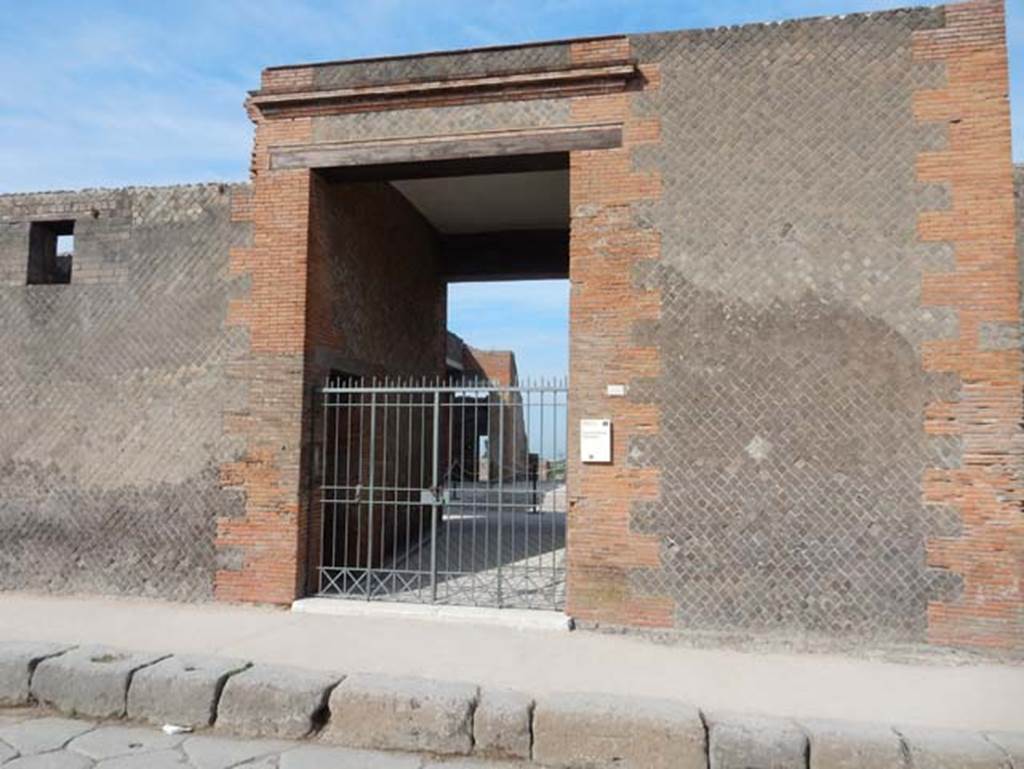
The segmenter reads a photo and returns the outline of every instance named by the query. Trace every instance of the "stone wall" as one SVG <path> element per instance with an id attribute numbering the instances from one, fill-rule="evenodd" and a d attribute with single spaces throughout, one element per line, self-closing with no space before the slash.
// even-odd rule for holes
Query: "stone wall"
<path id="1" fill-rule="evenodd" d="M 639 167 L 659 171 L 664 191 L 659 200 L 633 210 L 661 233 L 661 256 L 634 276 L 661 292 L 660 319 L 634 330 L 660 352 L 661 371 L 634 396 L 652 400 L 660 410 L 658 435 L 636 442 L 631 461 L 660 468 L 660 498 L 633 508 L 631 526 L 659 540 L 659 565 L 630 574 L 632 589 L 672 597 L 676 626 L 693 633 L 925 640 L 927 601 L 957 591 L 957 576 L 930 568 L 925 556 L 926 539 L 952 523 L 922 500 L 921 479 L 927 466 L 957 464 L 960 447 L 954 437 L 926 437 L 921 420 L 927 403 L 955 393 L 955 380 L 922 369 L 923 343 L 957 333 L 953 312 L 920 306 L 922 277 L 949 260 L 948 250 L 918 241 L 917 214 L 944 194 L 942 189 L 922 187 L 916 177 L 917 154 L 943 138 L 914 124 L 914 92 L 943 83 L 941 67 L 913 61 L 913 33 L 943 25 L 943 10 L 921 10 L 691 33 L 637 36 L 632 42 L 639 60 L 658 67 L 660 87 L 637 99 L 636 110 L 660 120 L 660 141 L 637 152 Z"/>
<path id="2" fill-rule="evenodd" d="M 215 567 L 213 539 L 216 518 L 241 509 L 241 496 L 220 488 L 219 465 L 232 458 L 238 448 L 222 434 L 222 412 L 239 404 L 241 393 L 228 383 L 227 370 L 246 350 L 245 336 L 225 328 L 229 300 L 243 286 L 228 274 L 228 247 L 246 242 L 248 228 L 230 221 L 230 199 L 238 189 L 223 184 L 0 196 L 0 454 L 0 588 L 147 595 L 181 599 L 210 598 Z M 26 285 L 31 222 L 74 221 L 74 249 L 70 284 Z"/>
<path id="3" fill-rule="evenodd" d="M 658 121 L 658 139 L 633 152 L 634 168 L 659 174 L 661 194 L 622 211 L 640 228 L 657 232 L 660 256 L 633 265 L 634 286 L 659 296 L 658 318 L 634 323 L 631 343 L 658 356 L 655 376 L 633 376 L 631 399 L 657 409 L 650 436 L 628 435 L 625 462 L 658 475 L 657 495 L 631 505 L 628 531 L 655 541 L 658 561 L 614 556 L 614 529 L 591 546 L 595 571 L 577 587 L 574 609 L 597 622 L 671 624 L 691 636 L 859 644 L 930 643 L 1021 649 L 1024 626 L 1020 589 L 1020 345 L 986 343 L 997 327 L 1016 340 L 1018 291 L 1012 229 L 1008 225 L 1010 155 L 1001 3 L 977 2 L 957 6 L 631 38 L 632 49 L 655 83 L 634 99 L 631 113 Z M 640 599 L 670 601 L 673 618 L 653 616 Z M 575 328 L 574 350 L 589 344 Z"/>

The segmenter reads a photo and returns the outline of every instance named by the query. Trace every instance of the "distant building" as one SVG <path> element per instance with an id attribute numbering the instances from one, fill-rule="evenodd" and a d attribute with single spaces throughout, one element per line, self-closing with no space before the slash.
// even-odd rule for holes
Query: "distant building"
<path id="1" fill-rule="evenodd" d="M 505 481 L 523 482 L 529 479 L 529 443 L 526 432 L 527 415 L 521 394 L 515 389 L 519 384 L 515 355 L 509 350 L 485 351 L 470 346 L 454 333 L 448 332 L 446 364 L 450 383 L 480 384 L 487 383 L 500 386 L 497 390 L 475 391 L 470 388 L 452 395 L 452 414 L 457 423 L 452 431 L 456 440 L 469 441 L 457 453 L 457 467 L 449 469 L 460 477 L 489 482 L 498 480 L 498 467 L 502 468 L 501 476 Z"/>

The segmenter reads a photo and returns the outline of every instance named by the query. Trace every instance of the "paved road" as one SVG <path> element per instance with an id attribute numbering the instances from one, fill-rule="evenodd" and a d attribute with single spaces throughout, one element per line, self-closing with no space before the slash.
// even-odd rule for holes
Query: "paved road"
<path id="1" fill-rule="evenodd" d="M 0 765 L 5 769 L 226 769 L 233 767 L 252 769 L 439 769 L 443 767 L 466 769 L 491 767 L 497 769 L 500 765 L 464 760 L 447 764 L 412 755 L 343 749 L 308 743 L 261 740 L 247 740 L 213 734 L 168 736 L 158 729 L 138 726 L 101 724 L 50 716 L 27 711 L 0 711 Z"/>
<path id="2" fill-rule="evenodd" d="M 705 709 L 983 730 L 1024 731 L 1024 665 L 986 663 L 965 656 L 943 655 L 889 660 L 828 654 L 763 653 L 670 646 L 635 637 L 582 632 L 559 632 L 378 617 L 340 617 L 299 614 L 278 609 L 217 604 L 193 605 L 141 600 L 59 597 L 0 592 L 0 640 L 48 640 L 81 643 L 102 643 L 143 651 L 209 653 L 251 660 L 346 672 L 382 672 L 508 686 L 533 694 L 557 691 L 590 691 L 665 697 L 696 704 Z"/>

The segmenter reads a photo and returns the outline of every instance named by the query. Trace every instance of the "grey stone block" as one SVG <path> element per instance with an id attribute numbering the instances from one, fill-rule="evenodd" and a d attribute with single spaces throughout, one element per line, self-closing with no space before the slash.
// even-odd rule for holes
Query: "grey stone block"
<path id="1" fill-rule="evenodd" d="M 122 756 L 98 762 L 94 765 L 94 769 L 188 769 L 185 757 L 178 750 L 163 750 Z"/>
<path id="2" fill-rule="evenodd" d="M 525 764 L 520 761 L 496 761 L 475 757 L 459 758 L 426 763 L 422 769 L 529 769 L 538 765 L 532 764 Z"/>
<path id="3" fill-rule="evenodd" d="M 238 765 L 237 769 L 279 769 L 279 760 L 278 756 L 273 755 L 260 758 Z"/>
<path id="4" fill-rule="evenodd" d="M 331 718 L 323 733 L 326 740 L 353 747 L 395 750 L 424 751 L 442 754 L 468 754 L 473 746 L 472 726 L 474 709 L 478 698 L 478 688 L 471 684 L 369 674 L 351 675 L 335 689 L 330 698 Z"/>
<path id="5" fill-rule="evenodd" d="M 329 693 L 343 677 L 339 674 L 311 671 L 283 666 L 257 665 L 228 678 L 221 695 L 215 727 L 246 735 L 290 739 L 303 738 L 315 729 L 326 714 L 325 707 Z"/>
<path id="6" fill-rule="evenodd" d="M 483 688 L 475 713 L 473 723 L 475 750 L 482 755 L 512 758 L 530 758 L 532 744 L 531 721 L 533 702 L 532 698 L 522 693 L 507 689 Z"/>
<path id="7" fill-rule="evenodd" d="M 92 769 L 94 765 L 89 759 L 74 753 L 59 752 L 19 757 L 4 765 L 4 769 Z"/>
<path id="8" fill-rule="evenodd" d="M 146 754 L 174 748 L 183 741 L 184 735 L 167 735 L 160 731 L 148 728 L 120 726 L 102 726 L 75 738 L 68 743 L 67 749 L 98 761 L 127 755 Z"/>
<path id="9" fill-rule="evenodd" d="M 33 715 L 33 711 L 19 708 L 13 711 L 0 711 L 0 728 L 10 726 L 28 720 Z"/>
<path id="10" fill-rule="evenodd" d="M 991 742 L 999 747 L 1010 757 L 1015 769 L 1024 769 L 1024 732 L 1008 733 L 1010 732 L 992 732 L 985 735 Z"/>
<path id="11" fill-rule="evenodd" d="M 17 706 L 29 703 L 31 677 L 38 663 L 44 659 L 63 653 L 72 647 L 72 645 L 46 642 L 0 642 L 0 706 Z"/>
<path id="12" fill-rule="evenodd" d="M 709 769 L 808 769 L 808 741 L 804 733 L 791 722 L 779 719 L 727 715 L 709 719 Z"/>
<path id="13" fill-rule="evenodd" d="M 127 692 L 130 679 L 137 670 L 154 663 L 167 655 L 131 652 L 102 646 L 79 647 L 59 656 L 43 660 L 36 668 L 31 685 L 32 695 L 40 702 L 72 715 L 78 714 L 99 718 L 122 717 L 125 713 Z"/>
<path id="14" fill-rule="evenodd" d="M 279 762 L 279 769 L 348 769 L 419 769 L 421 762 L 419 758 L 415 756 L 319 746 L 304 746 L 281 754 Z"/>
<path id="15" fill-rule="evenodd" d="M 923 727 L 897 727 L 897 731 L 902 735 L 910 753 L 912 766 L 916 769 L 1014 769 L 1006 753 L 980 734 L 966 731 L 932 729 Z"/>
<path id="16" fill-rule="evenodd" d="M 283 741 L 230 739 L 206 735 L 199 735 L 188 738 L 183 745 L 183 749 L 191 764 L 198 769 L 226 769 L 280 752 L 293 747 L 293 743 Z"/>
<path id="17" fill-rule="evenodd" d="M 214 657 L 185 655 L 170 657 L 137 672 L 132 678 L 127 701 L 127 713 L 130 718 L 157 724 L 167 723 L 197 727 L 211 725 L 215 719 L 217 702 L 224 684 L 229 676 L 248 667 L 249 662 Z"/>
<path id="18" fill-rule="evenodd" d="M 14 748 L 20 755 L 24 756 L 56 750 L 63 747 L 72 739 L 91 730 L 95 726 L 91 723 L 61 718 L 40 718 L 0 728 L 0 740 Z"/>
<path id="19" fill-rule="evenodd" d="M 561 767 L 609 767 L 645 769 L 705 769 L 705 729 L 698 710 L 692 706 L 668 700 L 634 698 L 595 694 L 563 694 L 538 698 L 534 709 L 533 728 L 534 735 L 533 756 L 538 763 Z"/>
<path id="20" fill-rule="evenodd" d="M 905 769 L 904 755 L 900 738 L 891 727 L 881 724 L 865 724 L 820 720 L 802 720 L 800 725 L 808 737 L 810 745 L 810 769 Z"/>

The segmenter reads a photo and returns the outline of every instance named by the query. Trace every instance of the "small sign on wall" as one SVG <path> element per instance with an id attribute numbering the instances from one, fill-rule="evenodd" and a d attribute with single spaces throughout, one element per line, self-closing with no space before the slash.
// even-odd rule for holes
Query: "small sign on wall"
<path id="1" fill-rule="evenodd" d="M 580 423 L 580 451 L 581 461 L 585 463 L 611 463 L 611 421 L 607 419 L 582 419 Z"/>

